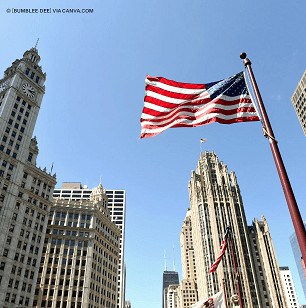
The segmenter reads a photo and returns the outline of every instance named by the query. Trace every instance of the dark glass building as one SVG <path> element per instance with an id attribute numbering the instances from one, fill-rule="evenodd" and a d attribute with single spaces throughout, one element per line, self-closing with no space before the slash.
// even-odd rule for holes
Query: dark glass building
<path id="1" fill-rule="evenodd" d="M 169 286 L 170 285 L 175 285 L 179 284 L 179 277 L 178 272 L 174 271 L 169 271 L 165 270 L 163 273 L 163 301 L 162 299 L 163 306 L 161 307 L 166 308 L 167 308 L 167 304 L 166 297 L 167 289 Z"/>

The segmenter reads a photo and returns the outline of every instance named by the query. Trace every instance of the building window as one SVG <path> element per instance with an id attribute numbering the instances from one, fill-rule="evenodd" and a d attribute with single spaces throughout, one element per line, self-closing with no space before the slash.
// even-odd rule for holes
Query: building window
<path id="1" fill-rule="evenodd" d="M 30 163 L 32 161 L 33 155 L 32 153 L 29 153 L 28 160 Z"/>

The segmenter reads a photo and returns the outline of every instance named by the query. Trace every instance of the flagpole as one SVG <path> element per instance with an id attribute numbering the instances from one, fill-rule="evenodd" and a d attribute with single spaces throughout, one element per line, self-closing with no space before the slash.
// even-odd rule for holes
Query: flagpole
<path id="1" fill-rule="evenodd" d="M 225 284 L 225 280 L 223 277 L 222 282 L 223 292 L 224 300 L 226 308 L 228 308 L 227 299 L 226 291 Z"/>
<path id="2" fill-rule="evenodd" d="M 242 294 L 240 284 L 239 275 L 238 271 L 236 258 L 234 250 L 233 242 L 232 237 L 232 229 L 230 229 L 230 233 L 229 238 L 231 252 L 234 266 L 235 277 L 237 286 L 238 297 L 239 301 L 239 306 L 242 308 L 243 308 L 243 302 L 241 294 Z"/>
<path id="3" fill-rule="evenodd" d="M 287 174 L 273 131 L 263 102 L 251 66 L 251 61 L 247 57 L 246 53 L 242 52 L 240 57 L 243 61 L 244 65 L 247 69 L 249 74 L 254 91 L 258 104 L 264 126 L 263 126 L 265 137 L 268 137 L 272 153 L 276 166 L 281 183 L 287 203 L 299 245 L 302 255 L 302 259 L 306 261 L 306 237 L 305 228 L 303 222 L 295 197 Z"/>
<path id="4" fill-rule="evenodd" d="M 233 244 L 232 239 L 232 233 L 230 228 L 229 240 L 231 253 L 234 267 L 235 276 L 237 288 L 239 302 L 239 306 L 242 308 L 244 307 L 242 297 L 242 293 L 240 284 L 239 275 L 237 267 L 236 257 L 235 256 Z"/>

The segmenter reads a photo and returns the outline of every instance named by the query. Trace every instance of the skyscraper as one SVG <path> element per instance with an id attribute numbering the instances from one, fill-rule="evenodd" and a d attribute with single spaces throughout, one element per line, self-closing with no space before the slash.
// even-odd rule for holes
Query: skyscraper
<path id="1" fill-rule="evenodd" d="M 166 291 L 166 303 L 165 307 L 170 308 L 178 308 L 179 306 L 179 299 L 178 295 L 179 289 L 179 284 L 171 284 L 165 289 Z"/>
<path id="2" fill-rule="evenodd" d="M 292 308 L 299 307 L 299 305 L 293 280 L 292 277 L 289 267 L 285 266 L 281 267 L 280 268 L 281 277 L 285 292 L 288 308 Z"/>
<path id="3" fill-rule="evenodd" d="M 253 225 L 248 227 L 251 250 L 251 256 L 253 256 L 253 260 L 255 265 L 254 269 L 256 281 L 258 285 L 258 294 L 261 300 L 260 301 L 264 303 L 264 306 L 285 307 L 286 300 L 283 285 L 281 281 L 281 277 L 272 239 L 267 222 L 263 215 L 260 222 L 256 217 L 253 221 Z M 267 289 L 269 296 L 265 296 Z"/>
<path id="4" fill-rule="evenodd" d="M 293 233 L 290 237 L 290 241 L 296 264 L 298 271 L 300 279 L 305 297 L 306 297 L 306 273 L 305 262 L 303 262 L 300 248 L 298 243 L 297 238 L 295 233 Z M 305 228 L 306 227 L 306 223 L 304 223 Z"/>
<path id="5" fill-rule="evenodd" d="M 44 252 L 41 264 L 34 303 L 34 307 L 60 307 L 90 308 L 99 307 L 116 308 L 118 295 L 118 274 L 120 230 L 111 220 L 109 210 L 107 206 L 107 197 L 101 183 L 97 188 L 93 189 L 89 199 L 76 200 L 56 199 L 50 212 L 48 228 L 44 248 Z"/>
<path id="6" fill-rule="evenodd" d="M 168 308 L 167 304 L 168 300 L 167 297 L 168 291 L 168 287 L 172 285 L 179 285 L 179 279 L 178 272 L 174 271 L 169 271 L 165 269 L 163 273 L 163 281 L 162 300 L 162 307 L 164 308 Z M 171 297 L 174 297 L 173 292 L 171 292 Z"/>
<path id="7" fill-rule="evenodd" d="M 297 115 L 303 130 L 305 136 L 306 134 L 306 70 L 305 70 L 302 77 L 297 86 L 291 98 L 292 103 Z"/>
<path id="8" fill-rule="evenodd" d="M 108 200 L 107 205 L 110 212 L 110 216 L 112 221 L 117 225 L 120 230 L 120 249 L 118 267 L 118 303 L 117 308 L 123 308 L 125 304 L 125 273 L 124 254 L 125 232 L 125 221 L 126 199 L 126 195 L 124 190 L 110 190 L 106 189 L 105 192 Z M 79 182 L 67 182 L 62 184 L 62 189 L 55 189 L 54 192 L 53 197 L 62 199 L 71 200 L 89 200 L 92 190 L 87 187 L 87 185 L 83 185 Z"/>
<path id="9" fill-rule="evenodd" d="M 231 301 L 237 301 L 238 287 L 231 253 L 229 247 L 215 273 L 209 273 L 209 269 L 216 259 L 220 251 L 220 245 L 228 225 L 231 229 L 231 233 L 233 248 L 238 270 L 242 301 L 245 307 L 267 307 L 282 308 L 287 306 L 281 282 L 280 275 L 271 237 L 265 219 L 261 222 L 254 220 L 253 225 L 248 228 L 241 195 L 236 176 L 234 172 L 229 173 L 226 165 L 220 161 L 215 153 L 206 152 L 201 154 L 196 170 L 192 172 L 189 184 L 190 210 L 192 233 L 192 240 L 195 258 L 197 287 L 199 299 L 206 299 L 224 288 L 229 306 Z"/>
<path id="10" fill-rule="evenodd" d="M 180 237 L 181 250 L 182 270 L 182 279 L 178 293 L 180 307 L 182 308 L 189 307 L 198 301 L 197 290 L 196 264 L 193 244 L 192 233 L 191 212 L 188 208 L 185 219 L 182 226 Z"/>
<path id="11" fill-rule="evenodd" d="M 41 257 L 50 208 L 53 190 L 56 182 L 55 176 L 35 166 L 38 153 L 37 139 L 32 137 L 37 118 L 45 91 L 44 83 L 47 78 L 39 63 L 40 57 L 36 48 L 32 48 L 23 54 L 22 58 L 14 61 L 10 67 L 5 70 L 4 76 L 0 81 L 0 207 L 0 307 L 22 306 L 27 307 L 32 306 L 38 272 L 38 265 Z"/>

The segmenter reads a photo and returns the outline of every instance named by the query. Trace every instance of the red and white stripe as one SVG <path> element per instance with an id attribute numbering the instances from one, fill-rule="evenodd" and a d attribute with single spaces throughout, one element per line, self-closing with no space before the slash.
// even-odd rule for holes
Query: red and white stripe
<path id="1" fill-rule="evenodd" d="M 194 127 L 216 122 L 224 124 L 229 124 L 239 122 L 254 121 L 258 120 L 257 114 L 249 95 L 242 95 L 235 97 L 230 97 L 225 95 L 221 95 L 214 99 L 211 99 L 205 87 L 205 84 L 193 84 L 173 81 L 162 77 L 155 77 L 147 76 L 146 81 L 146 88 L 144 102 L 144 106 L 141 117 L 141 138 L 152 137 L 171 127 Z"/>

